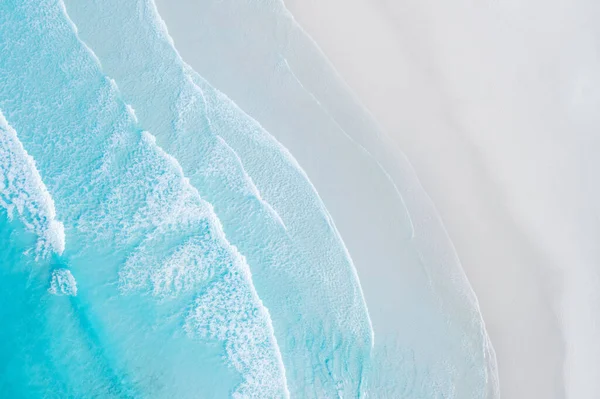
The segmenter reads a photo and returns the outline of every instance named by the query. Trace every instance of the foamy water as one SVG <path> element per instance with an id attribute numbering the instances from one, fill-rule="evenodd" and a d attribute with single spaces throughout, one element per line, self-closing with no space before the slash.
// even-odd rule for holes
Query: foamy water
<path id="1" fill-rule="evenodd" d="M 19 140 L 16 132 L 8 123 L 0 109 L 0 172 L 2 172 L 2 179 L 0 187 L 0 205 L 6 209 L 10 219 L 16 212 L 23 223 L 38 236 L 38 243 L 36 247 L 37 254 L 43 256 L 53 251 L 61 255 L 65 248 L 65 236 L 63 224 L 57 219 L 53 200 L 44 184 L 32 158 L 23 147 Z"/>
<path id="2" fill-rule="evenodd" d="M 65 269 L 57 269 L 52 272 L 51 285 L 48 291 L 52 294 L 56 295 L 60 295 L 77 296 L 77 287 L 75 279 L 69 270 Z"/>
<path id="3" fill-rule="evenodd" d="M 0 47 L 7 56 L 0 59 L 0 170 L 4 178 L 0 191 L 0 204 L 5 208 L 0 233 L 6 236 L 6 291 L 17 298 L 9 318 L 15 322 L 0 337 L 14 343 L 20 360 L 13 362 L 11 393 L 12 397 L 38 397 L 47 391 L 59 397 L 232 397 L 236 398 L 329 397 L 463 397 L 467 390 L 484 399 L 488 366 L 482 341 L 486 337 L 475 308 L 462 311 L 464 293 L 454 294 L 453 284 L 438 284 L 430 272 L 428 281 L 419 270 L 415 285 L 424 289 L 413 297 L 423 309 L 419 317 L 445 337 L 439 351 L 421 352 L 433 335 L 418 342 L 408 334 L 377 336 L 357 269 L 332 216 L 312 181 L 292 153 L 265 127 L 183 61 L 153 1 L 45 1 L 23 0 L 0 4 Z M 411 242 L 422 223 L 414 225 L 402 194 L 381 163 L 374 168 L 392 188 L 404 238 Z M 42 352 L 38 346 L 20 346 L 19 329 L 35 331 L 46 345 Z M 452 299 L 451 304 L 461 310 L 441 314 L 435 291 Z M 38 237 L 36 252 L 45 257 L 27 257 L 27 229 Z M 472 327 L 449 328 L 453 315 L 462 313 Z M 391 315 L 413 323 L 416 308 L 410 314 Z M 372 154 L 355 140 L 361 153 Z M 418 241 L 420 252 L 429 250 Z M 410 262 L 422 255 L 415 251 Z"/>

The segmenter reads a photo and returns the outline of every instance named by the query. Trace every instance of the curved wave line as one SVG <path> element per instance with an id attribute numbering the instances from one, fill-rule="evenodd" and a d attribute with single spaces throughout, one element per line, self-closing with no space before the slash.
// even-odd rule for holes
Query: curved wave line
<path id="1" fill-rule="evenodd" d="M 241 270 L 243 276 L 247 281 L 251 296 L 259 308 L 264 312 L 270 341 L 274 350 L 276 359 L 277 367 L 282 378 L 282 386 L 286 399 L 290 396 L 287 383 L 286 372 L 278 343 L 274 333 L 274 329 L 270 314 L 267 308 L 260 299 L 252 282 L 252 275 L 244 257 L 239 252 L 236 247 L 229 242 L 226 237 L 221 222 L 216 215 L 213 206 L 206 201 L 201 199 L 207 206 L 209 210 L 209 219 L 216 229 L 214 229 L 218 236 L 228 247 L 234 257 L 239 260 L 243 270 Z M 156 138 L 149 132 L 143 131 L 141 134 L 143 140 L 155 147 L 157 152 L 165 158 L 182 178 L 184 182 L 192 192 L 200 198 L 200 195 L 196 188 L 191 185 L 182 168 L 178 161 L 173 156 L 169 154 L 156 143 Z M 72 28 L 77 41 L 88 51 L 98 65 L 101 72 L 102 70 L 102 65 L 99 59 L 93 51 L 79 36 L 77 27 L 68 14 L 63 0 L 59 2 L 65 18 Z M 118 86 L 114 80 L 105 74 L 104 75 L 110 82 L 116 92 L 119 92 Z M 128 113 L 133 111 L 132 120 L 135 115 L 134 107 L 128 107 L 125 103 L 124 105 Z M 150 0 L 150 4 L 157 16 L 159 15 L 154 2 Z M 166 31 L 166 24 L 158 17 L 160 27 Z M 254 381 L 258 383 L 261 381 Z"/>
<path id="2" fill-rule="evenodd" d="M 465 287 L 470 295 L 471 303 L 478 315 L 481 323 L 481 328 L 484 339 L 484 353 L 489 360 L 488 367 L 487 380 L 491 376 L 491 387 L 493 398 L 500 398 L 499 378 L 497 368 L 497 362 L 495 350 L 490 340 L 477 296 L 463 268 L 453 243 L 447 230 L 443 223 L 435 205 L 417 177 L 414 168 L 404 153 L 394 145 L 392 143 L 392 147 L 406 166 L 416 185 L 438 222 L 439 228 L 448 241 L 450 249 L 455 259 L 461 276 L 465 283 Z M 284 0 L 275 0 L 279 2 L 286 16 L 290 19 L 293 24 L 313 45 L 325 63 L 359 107 L 369 118 L 372 124 L 376 127 L 375 132 L 378 138 L 384 141 L 392 142 L 390 138 L 379 124 L 373 113 L 367 107 L 362 104 L 359 97 L 342 76 L 315 40 L 302 26 L 296 19 L 293 14 L 286 6 Z M 318 106 L 322 106 L 319 101 Z"/>
<path id="3" fill-rule="evenodd" d="M 284 157 L 300 174 L 308 184 L 318 201 L 319 208 L 326 219 L 328 224 L 334 233 L 336 241 L 339 243 L 351 267 L 353 275 L 359 290 L 361 300 L 368 322 L 370 333 L 371 348 L 374 347 L 374 331 L 364 294 L 356 268 L 348 250 L 334 222 L 332 217 L 315 187 L 304 170 L 286 147 L 284 146 L 257 121 L 249 116 L 253 123 L 255 123 L 270 141 L 280 150 Z M 206 82 L 190 65 L 185 62 L 176 48 L 173 40 L 168 31 L 166 24 L 159 13 L 154 0 L 144 0 L 149 4 L 159 21 L 156 28 L 161 30 L 173 48 L 179 61 L 189 76 L 190 80 L 194 85 L 198 91 L 203 92 L 201 88 L 194 82 L 193 75 Z M 224 93 L 218 92 L 225 98 L 237 109 L 241 112 L 247 115 L 237 104 Z"/>
<path id="4" fill-rule="evenodd" d="M 57 220 L 54 202 L 37 169 L 33 157 L 27 153 L 16 132 L 9 124 L 0 109 L 0 175 L 2 179 L 0 183 L 0 205 L 6 209 L 10 219 L 16 210 L 25 226 L 39 237 L 36 249 L 36 258 L 46 255 L 50 252 L 54 252 L 61 256 L 65 248 L 65 238 L 64 225 Z"/>
<path id="5" fill-rule="evenodd" d="M 415 239 L 415 230 L 414 223 L 406 205 L 404 198 L 396 184 L 393 180 L 391 176 L 384 167 L 363 145 L 359 143 L 349 134 L 346 131 L 331 114 L 321 103 L 315 95 L 308 89 L 304 85 L 297 76 L 290 65 L 286 58 L 282 57 L 286 67 L 292 76 L 300 86 L 315 102 L 325 113 L 348 140 L 371 159 L 373 160 L 389 182 L 393 187 L 396 194 L 403 206 L 405 213 L 410 225 L 410 239 Z"/>
<path id="6" fill-rule="evenodd" d="M 275 220 L 282 226 L 284 230 L 288 229 L 278 212 L 265 200 L 263 198 L 259 190 L 251 177 L 244 168 L 243 163 L 237 152 L 219 135 L 216 135 L 216 138 L 232 153 L 241 169 L 242 172 L 245 179 L 250 186 L 250 188 L 253 194 L 259 201 L 268 211 Z"/>

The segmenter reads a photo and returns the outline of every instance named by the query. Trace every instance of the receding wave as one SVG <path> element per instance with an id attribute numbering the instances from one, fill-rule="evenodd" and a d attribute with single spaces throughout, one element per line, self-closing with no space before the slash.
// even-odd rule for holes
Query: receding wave
<path id="1" fill-rule="evenodd" d="M 62 254 L 65 248 L 65 236 L 63 224 L 57 220 L 54 202 L 45 185 L 36 167 L 34 159 L 29 155 L 18 138 L 17 133 L 8 123 L 0 110 L 0 172 L 2 176 L 0 183 L 0 205 L 5 208 L 12 219 L 16 212 L 26 227 L 38 236 L 38 242 L 35 250 L 38 256 L 44 256 L 52 252 Z"/>

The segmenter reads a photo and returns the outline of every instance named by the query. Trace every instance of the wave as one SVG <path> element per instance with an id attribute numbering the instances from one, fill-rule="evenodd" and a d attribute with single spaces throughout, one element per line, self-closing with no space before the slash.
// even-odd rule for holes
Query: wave
<path id="1" fill-rule="evenodd" d="M 77 285 L 76 281 L 71 272 L 67 269 L 55 269 L 52 273 L 50 287 L 47 291 L 52 294 L 60 296 L 77 296 Z"/>
<path id="2" fill-rule="evenodd" d="M 34 159 L 28 154 L 17 136 L 16 131 L 9 125 L 0 109 L 0 171 L 2 179 L 0 183 L 0 205 L 6 209 L 10 219 L 16 212 L 27 228 L 38 236 L 36 251 L 37 256 L 47 256 L 51 251 L 61 255 L 65 248 L 65 237 L 64 226 L 56 217 L 56 212 L 54 202 L 43 181 L 36 167 Z"/>
<path id="3" fill-rule="evenodd" d="M 242 173 L 245 185 L 242 189 L 244 191 L 249 195 L 255 197 L 268 212 L 276 222 L 280 224 L 283 229 L 288 230 L 283 220 L 277 211 L 273 208 L 271 204 L 264 200 L 259 190 L 251 177 L 245 169 L 243 165 L 243 162 L 237 153 L 220 135 L 215 136 L 222 145 L 222 147 L 213 152 L 216 159 L 214 163 L 216 169 L 222 168 L 217 171 L 217 173 L 225 175 L 228 181 L 233 180 L 230 184 L 239 184 L 235 178 L 228 179 L 228 177 L 236 174 L 235 170 L 229 171 L 221 169 L 226 168 L 233 163 L 234 167 Z M 228 162 L 223 159 L 233 158 L 233 162 Z M 211 173 L 212 169 L 208 169 L 205 173 Z"/>
<path id="4" fill-rule="evenodd" d="M 399 229 L 379 230 L 393 233 L 387 236 L 374 234 L 392 246 L 407 248 L 416 259 L 392 264 L 399 258 L 384 257 L 372 250 L 369 259 L 360 259 L 368 272 L 360 277 L 369 285 L 369 272 L 375 268 L 367 262 L 381 259 L 390 268 L 378 268 L 383 273 L 398 269 L 400 264 L 409 271 L 425 272 L 421 287 L 432 298 L 434 313 L 431 318 L 443 323 L 439 329 L 432 329 L 423 334 L 417 353 L 439 359 L 438 367 L 454 377 L 455 389 L 450 384 L 444 389 L 480 397 L 497 397 L 495 359 L 477 302 L 439 217 L 405 157 L 392 150 L 393 146 L 370 114 L 350 91 L 315 43 L 296 23 L 279 0 L 242 5 L 233 1 L 210 1 L 181 6 L 177 12 L 159 3 L 159 11 L 174 15 L 179 25 L 170 25 L 177 46 L 202 76 L 196 83 L 210 100 L 210 84 L 217 86 L 237 102 L 244 110 L 269 128 L 271 133 L 288 141 L 290 149 L 306 168 L 318 187 L 325 187 L 333 181 L 321 176 L 344 178 L 344 174 L 318 169 L 328 161 L 314 162 L 315 157 L 330 157 L 325 148 L 340 148 L 338 162 L 329 162 L 330 168 L 362 171 L 355 164 L 364 165 L 375 172 L 369 175 L 382 184 L 362 181 L 358 178 L 351 181 L 366 192 L 369 187 L 385 188 L 385 195 L 372 196 L 369 206 L 376 202 L 379 206 L 386 196 L 394 200 L 393 207 L 381 207 L 389 212 L 372 212 L 364 207 L 352 209 L 360 214 L 387 217 L 386 225 L 397 224 Z M 290 230 L 294 227 L 287 220 L 277 201 L 264 190 L 254 168 L 261 168 L 243 155 L 250 151 L 248 141 L 241 145 L 230 137 L 232 133 L 222 135 L 239 154 L 264 197 L 281 215 Z M 216 120 L 218 100 L 208 105 L 212 130 L 219 127 Z M 323 189 L 323 197 L 336 203 L 343 190 Z M 345 204 L 334 209 L 335 215 L 351 221 L 356 216 L 340 210 Z M 377 304 L 373 311 L 379 326 L 384 324 Z M 376 284 L 370 279 L 369 294 L 378 295 Z M 214 20 L 221 22 L 223 29 L 216 31 L 210 29 Z M 357 225 L 346 223 L 344 234 L 357 235 L 348 225 Z M 461 370 L 478 370 L 465 379 Z M 402 291 L 397 289 L 392 298 L 400 298 Z M 375 342 L 379 346 L 385 337 L 379 335 Z M 367 251 L 362 243 L 357 246 L 363 254 Z M 318 143 L 314 151 L 306 144 Z M 398 330 L 408 331 L 397 322 Z M 363 223 L 368 230 L 374 223 Z M 247 34 L 235 36 L 239 29 Z M 371 154 L 370 165 L 364 160 Z M 356 148 L 346 151 L 350 146 L 353 142 Z M 489 387 L 491 394 L 481 393 Z M 290 194 L 281 186 L 281 193 Z M 353 162 L 343 162 L 352 156 Z M 389 236 L 399 239 L 393 243 Z M 293 107 L 302 107 L 301 113 Z M 418 321 L 429 319 L 421 316 Z"/>
<path id="5" fill-rule="evenodd" d="M 158 145 L 176 158 L 194 188 L 213 205 L 229 241 L 239 249 L 252 271 L 253 283 L 269 311 L 284 362 L 291 393 L 307 391 L 308 380 L 318 396 L 357 391 L 368 355 L 374 341 L 370 318 L 352 260 L 328 212 L 314 187 L 292 155 L 261 126 L 225 95 L 219 92 L 181 60 L 153 3 L 149 1 L 140 1 L 124 6 L 114 0 L 100 3 L 67 2 L 67 8 L 75 20 L 82 21 L 80 34 L 102 60 L 104 68 L 118 83 L 125 102 L 134 107 L 139 123 L 154 134 Z M 202 264 L 199 252 L 204 251 L 208 259 L 217 255 L 208 247 L 199 247 L 196 240 L 176 242 L 169 251 L 151 251 L 159 245 L 158 240 L 152 239 L 141 245 L 136 254 L 129 258 L 123 286 L 145 290 L 160 298 L 189 294 L 195 286 L 203 286 L 227 277 Z M 190 276 L 190 269 L 184 266 L 174 268 L 170 259 L 185 255 L 190 267 L 198 269 L 198 280 Z M 113 34 L 105 37 L 102 32 L 108 25 Z M 148 81 L 161 83 L 148 90 Z M 144 272 L 138 265 L 152 265 Z M 92 18 L 102 23 L 90 26 Z M 207 230 L 198 223 L 198 230 Z M 114 54 L 129 54 L 125 58 Z M 139 17 L 132 21 L 131 14 Z"/>
<path id="6" fill-rule="evenodd" d="M 24 2 L 14 11 L 0 8 L 0 46 L 12 56 L 0 62 L 0 76 L 11 76 L 10 84 L 0 86 L 0 104 L 11 110 L 19 126 L 31 128 L 26 138 L 44 169 L 52 177 L 57 188 L 55 198 L 75 236 L 78 249 L 72 268 L 83 283 L 77 293 L 96 300 L 81 318 L 90 318 L 85 333 L 99 337 L 97 341 L 116 364 L 123 381 L 152 389 L 159 385 L 152 377 L 179 372 L 165 369 L 165 363 L 182 356 L 188 347 L 198 351 L 193 339 L 182 340 L 168 328 L 171 314 L 161 318 L 166 303 L 176 315 L 196 310 L 197 317 L 185 316 L 185 331 L 178 325 L 181 333 L 224 346 L 227 362 L 239 373 L 242 380 L 233 396 L 287 397 L 286 376 L 269 313 L 256 292 L 246 260 L 228 240 L 212 207 L 189 182 L 177 160 L 158 146 L 153 135 L 138 128 L 134 108 L 124 101 L 116 83 L 103 73 L 99 58 L 79 39 L 77 27 L 70 19 L 62 2 L 47 2 L 41 8 L 37 1 Z M 50 292 L 73 296 L 77 291 L 76 282 L 65 268 L 52 272 Z M 202 303 L 224 304 L 225 309 L 210 309 L 215 315 L 208 320 L 201 319 Z M 156 342 L 169 346 L 183 345 L 156 362 Z M 116 353 L 122 343 L 117 337 L 136 341 Z M 119 269 L 119 293 L 112 270 Z M 22 67 L 23 63 L 43 66 L 32 70 Z M 145 352 L 131 353 L 130 347 L 149 349 Z M 196 363 L 211 363 L 211 359 L 199 358 Z M 34 104 L 31 113 L 19 112 Z M 185 392 L 185 387 L 166 387 Z M 26 54 L 20 46 L 33 49 Z M 124 326 L 123 319 L 135 322 Z M 20 97 L 21 90 L 29 95 Z M 139 362 L 154 362 L 149 366 Z"/>
<path id="7" fill-rule="evenodd" d="M 190 336 L 223 341 L 230 363 L 243 377 L 243 381 L 236 389 L 234 397 L 258 396 L 263 397 L 288 397 L 285 370 L 268 311 L 256 293 L 249 268 L 244 258 L 227 240 L 221 225 L 210 204 L 202 199 L 196 189 L 191 186 L 176 159 L 157 146 L 155 137 L 147 132 L 142 132 L 138 147 L 131 153 L 122 186 L 117 186 L 114 192 L 123 192 L 136 185 L 144 194 L 142 203 L 136 201 L 135 209 L 128 209 L 122 198 L 113 197 L 111 208 L 102 218 L 111 218 L 113 214 L 132 214 L 132 222 L 122 233 L 127 236 L 136 236 L 140 230 L 147 231 L 143 240 L 130 255 L 119 275 L 120 285 L 124 293 L 135 291 L 149 292 L 160 298 L 176 297 L 185 292 L 200 293 L 191 306 L 193 315 L 187 316 L 185 328 Z M 183 237 L 184 243 L 175 246 Z"/>

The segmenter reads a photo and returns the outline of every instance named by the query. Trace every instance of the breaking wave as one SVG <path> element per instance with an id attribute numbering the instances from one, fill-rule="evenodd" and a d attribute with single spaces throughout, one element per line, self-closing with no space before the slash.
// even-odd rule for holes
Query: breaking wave
<path id="1" fill-rule="evenodd" d="M 61 255 L 65 248 L 65 234 L 63 224 L 56 219 L 56 212 L 54 202 L 37 169 L 34 160 L 27 152 L 19 140 L 16 132 L 8 123 L 0 110 L 0 173 L 2 178 L 0 182 L 0 205 L 6 209 L 10 219 L 16 213 L 27 228 L 38 236 L 38 242 L 35 250 L 37 256 L 45 256 L 52 252 Z"/>

